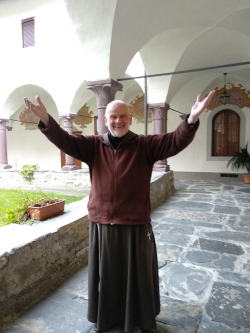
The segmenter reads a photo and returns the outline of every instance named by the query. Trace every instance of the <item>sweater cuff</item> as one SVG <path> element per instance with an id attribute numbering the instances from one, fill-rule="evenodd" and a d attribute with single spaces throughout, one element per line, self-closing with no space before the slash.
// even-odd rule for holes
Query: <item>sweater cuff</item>
<path id="1" fill-rule="evenodd" d="M 189 123 L 188 119 L 189 119 L 190 114 L 189 114 L 185 117 L 185 121 L 188 127 L 191 128 L 197 128 L 198 127 L 200 122 L 199 119 L 194 123 Z"/>
<path id="2" fill-rule="evenodd" d="M 39 120 L 38 127 L 41 131 L 43 131 L 49 128 L 50 128 L 51 121 L 51 117 L 48 113 L 50 120 L 49 125 L 47 128 L 45 125 L 41 120 Z"/>

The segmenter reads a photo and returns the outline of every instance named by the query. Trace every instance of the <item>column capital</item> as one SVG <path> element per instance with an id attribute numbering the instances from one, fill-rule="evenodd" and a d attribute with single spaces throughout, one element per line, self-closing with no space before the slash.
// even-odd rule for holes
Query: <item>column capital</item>
<path id="1" fill-rule="evenodd" d="M 1 129 L 5 129 L 6 127 L 6 123 L 10 121 L 8 120 L 10 119 L 0 118 L 0 127 Z"/>
<path id="2" fill-rule="evenodd" d="M 77 114 L 73 113 L 66 113 L 64 114 L 59 114 L 59 118 L 74 119 L 77 117 Z"/>
<path id="3" fill-rule="evenodd" d="M 97 100 L 97 107 L 100 108 L 106 108 L 107 104 L 112 101 L 114 100 L 116 92 L 118 91 L 122 91 L 123 85 L 112 79 L 104 79 L 106 80 L 91 81 L 87 81 L 86 83 L 87 89 L 89 89 L 95 92 Z"/>
<path id="4" fill-rule="evenodd" d="M 152 113 L 153 119 L 154 120 L 166 119 L 167 115 L 167 112 L 169 108 L 169 104 L 167 103 L 150 103 L 152 104 L 148 104 L 148 108 L 150 109 Z"/>

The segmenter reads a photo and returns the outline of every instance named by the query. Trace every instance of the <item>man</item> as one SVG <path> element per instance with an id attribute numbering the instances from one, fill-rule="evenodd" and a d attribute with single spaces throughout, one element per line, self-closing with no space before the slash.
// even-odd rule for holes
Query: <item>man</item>
<path id="1" fill-rule="evenodd" d="M 62 129 L 47 112 L 39 97 L 37 97 L 37 105 L 32 104 L 29 100 L 25 98 L 26 107 L 41 119 L 39 127 L 49 140 L 66 153 L 88 164 L 91 178 L 91 189 L 88 205 L 88 216 L 90 221 L 89 252 L 89 289 L 88 320 L 95 324 L 94 328 L 98 331 L 104 331 L 115 325 L 122 323 L 125 332 L 131 333 L 137 327 L 146 332 L 156 329 L 156 318 L 160 311 L 160 303 L 157 258 L 155 242 L 150 221 L 150 180 L 153 166 L 155 162 L 174 155 L 178 153 L 190 144 L 199 125 L 198 119 L 212 98 L 214 90 L 202 101 L 202 95 L 198 96 L 189 116 L 184 119 L 174 132 L 162 135 L 138 135 L 128 130 L 133 120 L 127 106 L 123 101 L 113 101 L 107 105 L 105 117 L 105 123 L 108 128 L 107 134 L 95 136 L 70 135 Z"/>

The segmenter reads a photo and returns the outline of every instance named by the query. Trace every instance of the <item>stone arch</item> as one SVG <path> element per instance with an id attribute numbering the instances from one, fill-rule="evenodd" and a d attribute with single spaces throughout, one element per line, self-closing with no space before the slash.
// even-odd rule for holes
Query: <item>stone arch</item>
<path id="1" fill-rule="evenodd" d="M 59 113 L 55 101 L 48 91 L 41 87 L 36 85 L 28 84 L 24 85 L 18 87 L 11 92 L 6 99 L 2 108 L 1 117 L 9 118 L 16 112 L 25 106 L 23 98 L 26 97 L 35 103 L 35 96 L 39 96 L 43 102 L 47 109 L 55 115 Z"/>
<path id="2" fill-rule="evenodd" d="M 58 155 L 58 149 L 51 144 L 37 129 L 37 126 L 30 127 L 26 127 L 24 122 L 20 121 L 20 116 L 25 109 L 26 108 L 24 102 L 23 97 L 27 97 L 33 102 L 35 102 L 35 96 L 38 94 L 49 113 L 59 122 L 58 108 L 53 98 L 48 91 L 38 85 L 25 85 L 18 87 L 12 91 L 6 99 L 0 117 L 4 117 L 11 120 L 7 125 L 12 129 L 6 133 L 7 135 L 8 159 L 10 164 L 16 169 L 20 169 L 23 164 L 38 164 L 43 169 L 49 169 L 51 162 L 57 165 Z M 48 159 L 43 159 L 44 155 Z"/>

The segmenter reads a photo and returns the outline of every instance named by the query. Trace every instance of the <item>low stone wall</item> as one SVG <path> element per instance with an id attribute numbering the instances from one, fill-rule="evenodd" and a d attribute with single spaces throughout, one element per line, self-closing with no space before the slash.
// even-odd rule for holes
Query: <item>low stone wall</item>
<path id="1" fill-rule="evenodd" d="M 152 210 L 161 205 L 163 201 L 164 201 L 175 193 L 173 172 L 171 171 L 166 173 L 154 172 L 152 173 L 150 191 L 150 196 L 151 208 Z"/>
<path id="2" fill-rule="evenodd" d="M 43 298 L 60 285 L 67 278 L 82 267 L 87 264 L 88 242 L 88 237 L 87 198 L 77 202 L 65 206 L 64 214 L 42 222 L 35 222 L 32 226 L 12 224 L 0 228 L 0 330 L 3 325 L 11 321 L 29 307 L 33 305 Z"/>
<path id="3" fill-rule="evenodd" d="M 35 221 L 32 226 L 13 224 L 6 226 L 0 228 L 0 329 L 13 320 L 28 308 L 35 304 L 59 286 L 67 278 L 82 267 L 87 264 L 88 250 L 88 227 L 87 208 L 88 196 L 82 200 L 66 205 L 63 215 L 43 221 Z M 174 187 L 173 172 L 166 173 L 153 173 L 151 183 L 151 206 L 153 210 L 160 204 L 168 197 L 174 193 Z"/>

